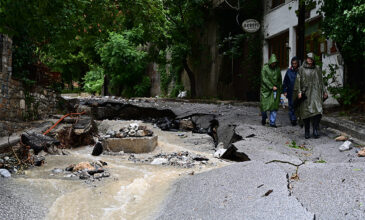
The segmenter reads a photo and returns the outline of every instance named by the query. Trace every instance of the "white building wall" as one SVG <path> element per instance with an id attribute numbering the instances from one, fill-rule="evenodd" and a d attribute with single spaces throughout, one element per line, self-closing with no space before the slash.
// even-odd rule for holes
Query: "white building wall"
<path id="1" fill-rule="evenodd" d="M 263 63 L 267 63 L 269 50 L 268 39 L 276 36 L 284 32 L 289 31 L 289 59 L 288 68 L 290 65 L 290 61 L 293 56 L 296 56 L 296 34 L 295 27 L 298 23 L 297 16 L 295 12 L 298 8 L 298 0 L 292 0 L 294 1 L 287 0 L 285 4 L 279 6 L 271 10 L 271 0 L 265 0 L 265 13 L 263 23 L 263 32 L 264 36 L 263 51 Z M 322 58 L 323 66 L 323 70 L 329 71 L 329 64 L 335 64 L 339 66 L 339 68 L 337 71 L 337 81 L 342 85 L 343 79 L 343 65 L 341 61 L 341 55 L 337 53 L 335 54 L 330 54 L 329 47 L 330 49 L 330 41 L 328 41 L 327 52 Z M 310 17 L 307 21 L 311 20 L 319 16 L 318 12 L 320 8 L 320 5 L 317 5 L 315 9 L 311 10 Z M 329 98 L 324 104 L 338 104 L 336 100 L 329 93 Z M 283 80 L 287 70 L 281 70 Z"/>

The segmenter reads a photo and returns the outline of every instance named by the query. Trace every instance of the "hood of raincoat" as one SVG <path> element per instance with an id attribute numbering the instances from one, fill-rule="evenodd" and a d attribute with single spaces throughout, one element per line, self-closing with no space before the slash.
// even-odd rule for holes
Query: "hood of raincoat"
<path id="1" fill-rule="evenodd" d="M 271 65 L 273 63 L 277 63 L 278 61 L 275 54 L 272 54 L 272 55 L 269 60 L 268 63 L 268 65 Z"/>

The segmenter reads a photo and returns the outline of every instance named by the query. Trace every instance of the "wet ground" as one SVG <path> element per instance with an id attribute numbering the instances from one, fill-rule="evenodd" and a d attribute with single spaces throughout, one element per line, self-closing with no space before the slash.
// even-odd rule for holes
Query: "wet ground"
<path id="1" fill-rule="evenodd" d="M 365 158 L 359 158 L 355 152 L 359 149 L 355 146 L 350 151 L 340 152 L 337 148 L 343 143 L 334 141 L 336 135 L 321 127 L 321 139 L 304 139 L 304 131 L 299 126 L 291 127 L 286 111 L 280 110 L 278 116 L 278 129 L 260 125 L 259 109 L 255 107 L 156 101 L 152 100 L 142 101 L 134 100 L 129 103 L 137 106 L 169 109 L 175 113 L 177 117 L 184 117 L 194 114 L 213 114 L 219 122 L 219 129 L 224 129 L 234 125 L 236 133 L 243 138 L 234 144 L 240 152 L 247 154 L 251 161 L 239 163 L 219 160 L 212 157 L 214 145 L 211 138 L 205 134 L 193 134 L 189 132 L 179 137 L 180 132 L 166 132 L 149 125 L 159 137 L 159 145 L 153 153 L 135 156 L 145 158 L 163 152 L 189 151 L 200 154 L 209 158 L 209 164 L 201 164 L 189 169 L 176 167 L 138 163 L 128 160 L 129 155 L 110 156 L 106 155 L 95 157 L 90 156 L 91 147 L 84 147 L 73 150 L 70 156 L 48 156 L 45 166 L 27 171 L 26 175 L 8 179 L 0 179 L 0 203 L 4 208 L 0 212 L 0 219 L 37 219 L 41 218 L 58 219 L 279 219 L 365 219 Z M 67 178 L 60 174 L 51 175 L 53 168 L 65 168 L 68 164 L 83 161 L 100 160 L 107 161 L 111 177 L 93 182 L 87 182 L 74 178 Z M 112 121 L 104 123 L 116 123 Z"/>

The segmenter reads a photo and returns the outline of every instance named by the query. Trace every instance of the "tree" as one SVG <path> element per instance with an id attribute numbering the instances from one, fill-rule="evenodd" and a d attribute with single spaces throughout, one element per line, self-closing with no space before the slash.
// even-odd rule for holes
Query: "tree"
<path id="1" fill-rule="evenodd" d="M 346 76 L 344 82 L 353 88 L 359 88 L 364 95 L 365 87 L 365 76 L 364 72 L 365 66 L 365 25 L 364 21 L 365 15 L 365 0 L 359 0 L 348 1 L 338 0 L 322 0 L 322 5 L 321 10 L 324 15 L 323 26 L 323 30 L 326 37 L 335 41 L 340 52 L 344 59 Z"/>
<path id="2" fill-rule="evenodd" d="M 175 70 L 180 72 L 184 69 L 189 77 L 191 89 L 191 97 L 196 97 L 196 89 L 195 74 L 189 66 L 188 58 L 192 55 L 192 49 L 194 46 L 194 37 L 195 31 L 203 25 L 204 21 L 204 14 L 210 6 L 210 0 L 162 0 L 164 9 L 164 13 L 167 21 L 166 25 L 167 31 L 166 38 L 167 46 L 171 53 L 172 60 L 171 61 L 172 65 L 175 66 Z"/>

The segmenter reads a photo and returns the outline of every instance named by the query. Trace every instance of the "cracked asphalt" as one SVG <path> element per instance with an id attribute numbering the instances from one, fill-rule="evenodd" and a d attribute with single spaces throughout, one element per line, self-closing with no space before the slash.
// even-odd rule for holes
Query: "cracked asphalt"
<path id="1" fill-rule="evenodd" d="M 219 130 L 234 125 L 237 134 L 244 138 L 234 144 L 240 152 L 246 153 L 252 161 L 237 163 L 221 168 L 181 178 L 171 186 L 168 196 L 154 218 L 159 219 L 332 219 L 365 219 L 365 158 L 357 157 L 356 148 L 342 153 L 337 149 L 342 143 L 334 141 L 335 134 L 330 133 L 326 128 L 321 127 L 321 139 L 304 139 L 304 130 L 298 126 L 291 127 L 286 110 L 278 110 L 277 128 L 262 126 L 258 107 L 223 105 L 157 101 L 152 100 L 140 101 L 136 100 L 129 103 L 135 105 L 160 109 L 170 109 L 180 118 L 198 113 L 205 114 L 214 114 L 219 122 Z M 270 162 L 275 160 L 289 162 L 297 165 L 303 163 L 298 169 L 297 178 L 290 178 L 297 172 L 297 167 L 287 163 Z M 303 145 L 307 150 L 292 148 L 288 146 L 293 140 L 298 145 Z M 31 206 L 30 200 L 21 198 L 19 207 Z M 34 217 L 42 218 L 46 210 L 42 209 Z M 199 148 L 195 150 L 211 152 L 211 149 Z M 1 190 L 6 197 L 7 192 Z M 6 183 L 2 180 L 0 186 Z M 33 217 L 32 212 L 28 217 Z"/>

